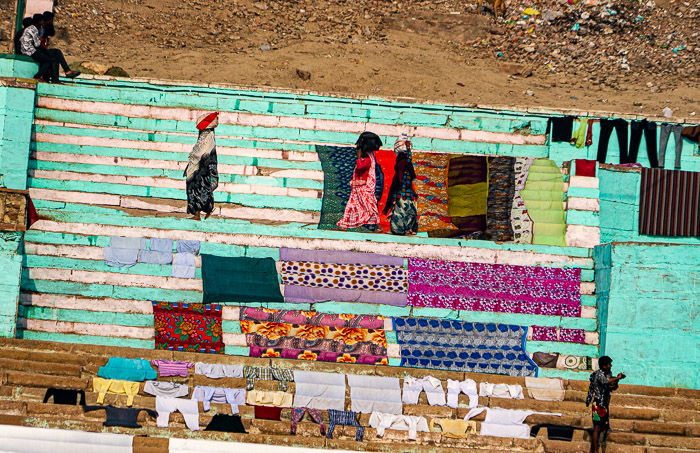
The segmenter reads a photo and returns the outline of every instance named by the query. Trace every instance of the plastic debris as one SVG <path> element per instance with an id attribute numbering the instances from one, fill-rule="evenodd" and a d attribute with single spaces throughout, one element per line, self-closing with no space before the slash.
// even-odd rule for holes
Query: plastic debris
<path id="1" fill-rule="evenodd" d="M 523 12 L 524 15 L 531 16 L 541 15 L 540 11 L 530 7 L 527 7 Z"/>
<path id="2" fill-rule="evenodd" d="M 577 21 L 571 28 L 570 30 L 576 32 L 580 30 L 580 25 Z"/>
<path id="3" fill-rule="evenodd" d="M 671 108 L 667 107 L 665 107 L 662 112 L 664 117 L 667 118 L 672 118 L 673 116 L 673 111 Z"/>

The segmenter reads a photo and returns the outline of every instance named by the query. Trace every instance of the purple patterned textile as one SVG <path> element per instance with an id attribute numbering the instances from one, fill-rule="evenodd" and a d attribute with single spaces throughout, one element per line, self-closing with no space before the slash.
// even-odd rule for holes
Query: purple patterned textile
<path id="1" fill-rule="evenodd" d="M 403 266 L 404 259 L 400 257 L 394 257 L 370 253 L 323 250 L 306 250 L 300 249 L 280 248 L 280 261 L 300 261 L 342 264 L 386 265 L 397 266 Z"/>
<path id="2" fill-rule="evenodd" d="M 320 288 L 292 285 L 284 286 L 284 296 L 285 302 L 294 303 L 301 303 L 331 301 L 354 302 L 374 303 L 401 306 L 407 305 L 407 293 L 373 291 L 340 289 L 334 288 Z"/>
<path id="3" fill-rule="evenodd" d="M 537 314 L 575 317 L 580 316 L 580 269 L 576 268 L 569 269 L 495 264 L 454 262 L 419 259 L 409 259 L 409 277 L 408 304 L 414 306 L 445 308 L 463 310 Z"/>

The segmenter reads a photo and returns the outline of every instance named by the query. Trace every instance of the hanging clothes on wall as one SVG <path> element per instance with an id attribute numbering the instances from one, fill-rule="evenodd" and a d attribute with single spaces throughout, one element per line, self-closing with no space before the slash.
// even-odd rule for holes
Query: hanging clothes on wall
<path id="1" fill-rule="evenodd" d="M 547 128 L 547 134 L 551 133 L 551 142 L 570 142 L 572 136 L 573 122 L 575 118 L 572 116 L 566 116 L 562 117 L 555 117 L 549 118 Z"/>
<path id="2" fill-rule="evenodd" d="M 627 160 L 620 163 L 637 163 L 639 147 L 641 142 L 642 135 L 644 135 L 646 149 L 650 167 L 654 168 L 658 167 L 657 148 L 657 123 L 644 120 L 638 121 L 632 121 L 630 126 L 631 134 L 630 139 L 629 154 Z"/>
<path id="3" fill-rule="evenodd" d="M 486 156 L 462 156 L 449 159 L 448 176 L 448 214 L 452 223 L 456 226 L 458 230 L 448 230 L 444 235 L 452 237 L 469 237 L 482 238 L 487 225 L 487 199 L 490 194 L 489 189 L 489 165 Z"/>
<path id="4" fill-rule="evenodd" d="M 337 229 L 337 223 L 343 215 L 348 200 L 350 196 L 350 184 L 355 166 L 356 156 L 356 149 L 352 147 L 340 147 L 316 145 L 316 149 L 324 174 L 324 186 L 321 213 L 319 224 L 319 229 Z"/>
<path id="5" fill-rule="evenodd" d="M 639 218 L 639 234 L 654 236 L 692 237 L 700 236 L 700 173 L 694 172 L 642 168 L 641 172 Z"/>
<path id="6" fill-rule="evenodd" d="M 516 159 L 512 157 L 489 157 L 488 162 L 488 189 L 485 236 L 492 241 L 501 242 L 511 241 L 515 238 L 511 217 L 515 194 L 515 165 Z"/>
<path id="7" fill-rule="evenodd" d="M 573 135 L 572 135 L 570 143 L 578 148 L 583 148 L 586 142 L 586 137 L 588 126 L 589 119 L 584 118 L 579 119 L 579 125 L 577 129 Z"/>
<path id="8" fill-rule="evenodd" d="M 661 128 L 659 146 L 659 168 L 665 168 L 665 158 L 666 150 L 670 135 L 673 135 L 675 143 L 675 154 L 674 169 L 679 170 L 681 167 L 681 158 L 683 145 L 682 134 L 683 126 L 679 124 L 663 124 Z"/>
<path id="9" fill-rule="evenodd" d="M 451 221 L 448 211 L 448 170 L 450 155 L 435 153 L 417 153 L 413 153 L 413 162 L 416 174 L 415 187 L 417 198 L 417 205 L 419 217 L 418 221 L 419 231 L 428 232 L 429 236 L 442 236 L 449 235 L 450 230 L 458 229 Z"/>
<path id="10" fill-rule="evenodd" d="M 206 254 L 202 254 L 203 303 L 222 302 L 283 302 L 284 300 L 280 291 L 279 281 L 274 258 L 225 257 Z"/>
<path id="11" fill-rule="evenodd" d="M 605 163 L 607 155 L 608 146 L 611 133 L 615 129 L 618 141 L 620 157 L 620 163 L 626 163 L 628 151 L 628 124 L 626 120 L 620 119 L 600 119 L 600 130 L 599 143 L 597 157 L 598 162 Z"/>

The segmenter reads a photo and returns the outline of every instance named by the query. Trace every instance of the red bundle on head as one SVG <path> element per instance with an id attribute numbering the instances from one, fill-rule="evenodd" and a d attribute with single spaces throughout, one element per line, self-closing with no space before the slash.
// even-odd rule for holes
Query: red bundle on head
<path id="1" fill-rule="evenodd" d="M 219 112 L 212 112 L 214 113 L 207 114 L 204 118 L 200 118 L 196 126 L 198 130 L 203 130 L 216 127 L 218 124 L 218 118 Z"/>

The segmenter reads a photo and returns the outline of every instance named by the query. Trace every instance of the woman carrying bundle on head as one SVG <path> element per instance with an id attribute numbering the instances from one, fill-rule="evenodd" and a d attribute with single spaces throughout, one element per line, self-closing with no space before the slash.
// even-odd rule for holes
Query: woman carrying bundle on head
<path id="1" fill-rule="evenodd" d="M 193 215 L 192 219 L 201 221 L 200 212 L 205 212 L 205 219 L 209 217 L 214 208 L 214 190 L 218 187 L 219 175 L 218 177 L 217 159 L 214 129 L 218 126 L 218 112 L 213 112 L 199 117 L 196 126 L 199 131 L 199 136 L 197 141 L 189 155 L 189 161 L 184 173 L 186 180 L 187 206 L 187 213 Z"/>
<path id="2" fill-rule="evenodd" d="M 367 225 L 373 231 L 379 221 L 377 198 L 375 191 L 377 181 L 375 151 L 379 150 L 382 145 L 381 138 L 372 132 L 363 132 L 356 142 L 357 150 L 357 157 L 355 169 L 350 183 L 351 187 L 351 193 L 344 212 L 343 216 L 337 224 L 342 229 L 350 229 Z"/>

